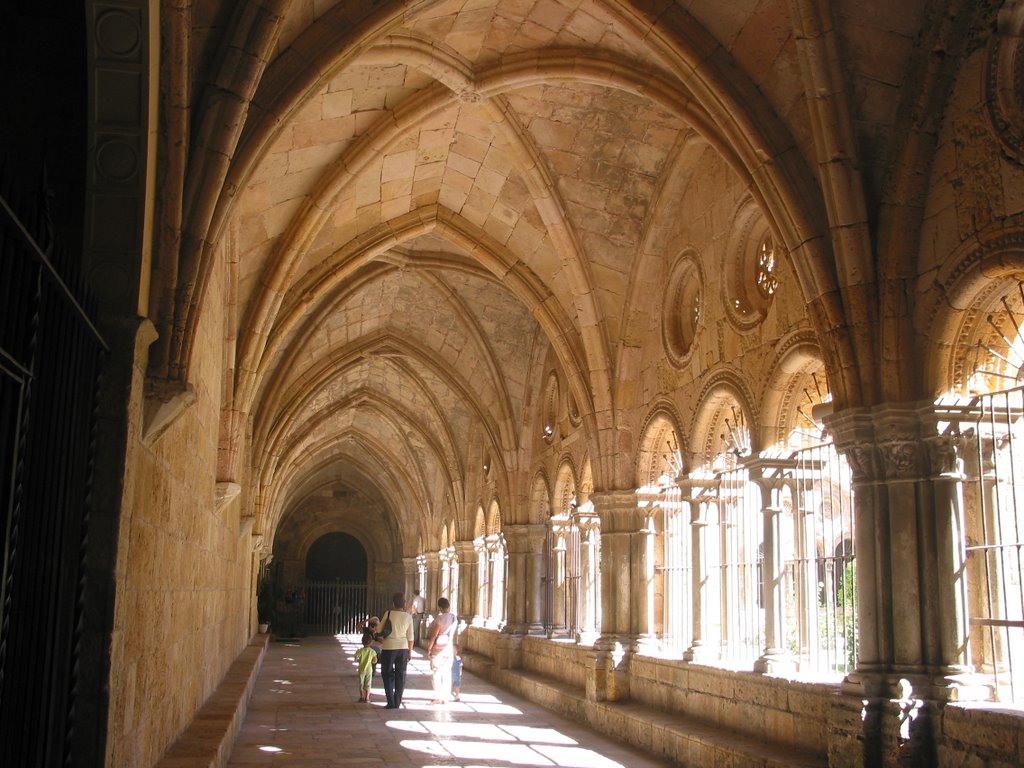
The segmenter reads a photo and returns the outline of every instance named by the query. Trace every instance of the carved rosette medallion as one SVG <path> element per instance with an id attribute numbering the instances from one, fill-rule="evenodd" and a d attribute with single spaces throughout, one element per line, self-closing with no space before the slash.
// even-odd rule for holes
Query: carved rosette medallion
<path id="1" fill-rule="evenodd" d="M 990 38 L 985 80 L 985 97 L 990 125 L 994 135 L 1001 144 L 1006 154 L 1017 163 L 1024 164 L 1024 0 L 1007 0 L 999 12 L 996 33 Z"/>

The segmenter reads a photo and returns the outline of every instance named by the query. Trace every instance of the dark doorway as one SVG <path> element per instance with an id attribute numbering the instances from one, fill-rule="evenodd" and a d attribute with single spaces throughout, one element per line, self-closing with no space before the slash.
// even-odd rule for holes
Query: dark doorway
<path id="1" fill-rule="evenodd" d="M 311 581 L 324 581 L 367 582 L 367 554 L 361 543 L 351 535 L 343 533 L 332 533 L 323 536 L 313 543 L 308 553 L 306 563 L 306 578 Z"/>
<path id="2" fill-rule="evenodd" d="M 323 536 L 313 543 L 306 557 L 306 583 L 302 593 L 305 602 L 301 607 L 306 632 L 313 634 L 355 633 L 361 621 L 366 618 L 370 610 L 368 596 L 368 561 L 365 549 L 357 539 L 346 533 L 332 533 Z"/>

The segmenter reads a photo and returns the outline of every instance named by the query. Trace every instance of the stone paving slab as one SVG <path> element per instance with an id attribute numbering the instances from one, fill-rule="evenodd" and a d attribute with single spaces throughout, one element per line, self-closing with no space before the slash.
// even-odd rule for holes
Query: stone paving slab
<path id="1" fill-rule="evenodd" d="M 358 646 L 355 636 L 339 636 L 270 643 L 246 716 L 228 764 L 229 768 L 369 766 L 490 768 L 524 766 L 559 766 L 565 768 L 648 768 L 671 765 L 608 738 L 494 686 L 467 671 L 463 673 L 462 701 L 433 706 L 428 662 L 419 650 L 414 652 L 402 709 L 387 711 L 379 674 L 375 674 L 371 704 L 358 703 L 358 681 L 353 655 Z"/>

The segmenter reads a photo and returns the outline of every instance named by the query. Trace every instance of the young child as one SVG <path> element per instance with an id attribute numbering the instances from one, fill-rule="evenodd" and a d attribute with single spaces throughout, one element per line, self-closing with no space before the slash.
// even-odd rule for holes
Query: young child
<path id="1" fill-rule="evenodd" d="M 371 637 L 365 634 L 362 638 L 362 647 L 355 652 L 355 658 L 357 665 L 360 684 L 360 703 L 370 703 L 370 692 L 374 667 L 377 661 L 377 652 L 371 645 Z"/>
<path id="2" fill-rule="evenodd" d="M 451 679 L 452 683 L 452 701 L 460 701 L 461 684 L 463 661 L 461 651 L 461 647 L 455 644 L 452 665 Z"/>

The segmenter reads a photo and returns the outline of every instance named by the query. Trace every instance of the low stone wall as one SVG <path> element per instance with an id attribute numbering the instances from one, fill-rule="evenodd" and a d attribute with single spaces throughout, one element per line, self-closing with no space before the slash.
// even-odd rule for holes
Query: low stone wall
<path id="1" fill-rule="evenodd" d="M 541 637 L 513 637 L 483 628 L 472 628 L 463 635 L 467 669 L 515 693 L 570 718 L 587 723 L 613 737 L 685 765 L 714 765 L 725 759 L 729 766 L 801 766 L 897 764 L 909 760 L 911 764 L 974 765 L 1001 768 L 1024 765 L 1024 712 L 981 702 L 946 704 L 925 733 L 926 744 L 913 744 L 896 732 L 883 731 L 875 758 L 867 755 L 863 731 L 864 706 L 859 699 L 840 695 L 837 684 L 815 683 L 638 654 L 631 660 L 628 701 L 596 701 L 587 696 L 588 681 L 594 676 L 596 655 L 591 648 Z M 908 750 L 921 751 L 934 757 L 908 757 Z"/>
<path id="2" fill-rule="evenodd" d="M 686 716 L 713 726 L 740 732 L 755 738 L 763 738 L 777 744 L 798 747 L 822 754 L 827 753 L 829 733 L 829 713 L 838 689 L 837 685 L 809 683 L 744 671 L 735 671 L 679 661 L 637 655 L 631 663 L 630 692 L 632 700 L 666 712 Z"/>
<path id="3" fill-rule="evenodd" d="M 586 687 L 588 667 L 593 663 L 594 654 L 592 649 L 577 645 L 569 640 L 551 640 L 540 637 L 528 636 L 522 639 L 521 652 L 521 668 L 559 682 L 584 690 Z"/>
<path id="4" fill-rule="evenodd" d="M 941 766 L 983 765 L 989 768 L 1007 768 L 1024 765 L 1024 712 L 1005 708 L 995 704 L 972 703 L 968 705 L 952 703 L 944 706 L 940 720 L 940 729 L 938 749 L 938 761 Z"/>
<path id="5" fill-rule="evenodd" d="M 466 634 L 466 669 L 569 718 L 585 722 L 612 737 L 685 765 L 715 765 L 727 755 L 729 766 L 757 768 L 827 765 L 829 708 L 835 697 L 835 686 L 811 685 L 749 673 L 741 673 L 677 661 L 638 656 L 633 658 L 629 701 L 595 701 L 587 697 L 588 680 L 594 676 L 596 653 L 590 648 L 539 637 L 514 638 L 474 627 Z M 518 658 L 518 667 L 503 666 L 502 659 Z M 520 643 L 518 652 L 510 652 L 501 644 Z"/>
<path id="6" fill-rule="evenodd" d="M 200 709 L 189 726 L 174 742 L 157 764 L 155 768 L 222 768 L 228 763 L 239 731 L 244 720 L 255 682 L 266 652 L 269 636 L 265 634 L 257 634 L 234 662 L 214 693 Z"/>

